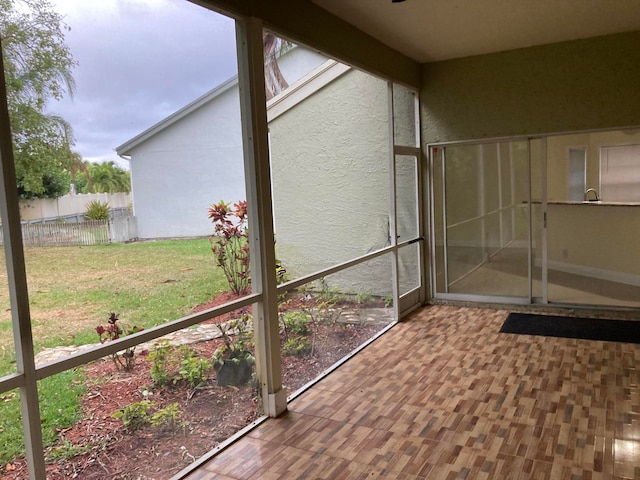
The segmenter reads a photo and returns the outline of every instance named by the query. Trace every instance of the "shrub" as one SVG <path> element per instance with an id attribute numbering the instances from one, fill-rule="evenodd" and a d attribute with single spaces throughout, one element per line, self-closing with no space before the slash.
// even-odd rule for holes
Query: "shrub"
<path id="1" fill-rule="evenodd" d="M 292 335 L 308 335 L 310 332 L 309 325 L 310 319 L 308 315 L 302 312 L 296 311 L 289 312 L 285 312 L 280 315 L 280 321 L 282 329 L 286 338 Z"/>
<path id="2" fill-rule="evenodd" d="M 212 357 L 212 364 L 215 369 L 219 369 L 227 360 L 235 363 L 244 362 L 252 366 L 255 362 L 255 358 L 251 352 L 252 344 L 249 332 L 252 318 L 248 313 L 243 313 L 240 318 L 231 321 L 226 324 L 217 324 L 216 326 L 221 333 L 224 343 L 221 347 L 217 348 Z"/>
<path id="3" fill-rule="evenodd" d="M 248 292 L 250 283 L 249 268 L 249 247 L 247 225 L 247 201 L 241 201 L 231 206 L 222 200 L 217 204 L 212 204 L 208 211 L 208 216 L 216 228 L 210 239 L 211 249 L 216 259 L 216 263 L 222 270 L 232 292 L 238 295 L 242 295 Z"/>
<path id="4" fill-rule="evenodd" d="M 109 220 L 109 206 L 108 202 L 102 202 L 93 200 L 86 205 L 86 209 L 84 215 L 87 218 L 91 220 Z"/>
<path id="5" fill-rule="evenodd" d="M 153 427 L 160 427 L 165 430 L 174 431 L 179 427 L 187 424 L 179 421 L 183 413 L 178 403 L 172 403 L 151 413 L 156 406 L 155 402 L 148 400 L 141 401 L 132 403 L 118 410 L 112 414 L 112 417 L 121 420 L 126 430 L 130 433 L 136 431 L 149 424 Z"/>
<path id="6" fill-rule="evenodd" d="M 99 337 L 100 343 L 116 340 L 123 336 L 138 332 L 144 329 L 136 326 L 123 328 L 119 323 L 118 313 L 111 312 L 106 326 L 100 325 L 96 326 L 96 331 Z M 133 369 L 135 362 L 135 346 L 126 348 L 123 352 L 117 352 L 111 355 L 111 357 L 117 369 L 120 370 L 129 371 Z"/>
<path id="7" fill-rule="evenodd" d="M 194 349 L 190 347 L 182 347 L 182 359 L 180 363 L 179 378 L 185 380 L 191 388 L 195 389 L 203 386 L 206 382 L 208 371 L 212 368 L 212 364 L 206 359 L 200 358 Z"/>
<path id="8" fill-rule="evenodd" d="M 281 330 L 284 336 L 283 351 L 285 355 L 301 356 L 307 353 L 310 349 L 311 345 L 309 340 L 309 336 L 311 332 L 310 327 L 310 319 L 309 315 L 303 312 L 295 311 L 289 311 L 281 314 L 279 318 Z"/>
<path id="9" fill-rule="evenodd" d="M 364 292 L 360 292 L 356 294 L 356 302 L 359 304 L 366 304 L 374 301 L 375 299 L 371 291 L 366 291 Z"/>

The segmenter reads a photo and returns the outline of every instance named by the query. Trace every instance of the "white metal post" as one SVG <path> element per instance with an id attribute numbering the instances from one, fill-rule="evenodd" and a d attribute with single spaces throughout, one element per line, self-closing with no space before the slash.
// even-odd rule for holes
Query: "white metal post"
<path id="1" fill-rule="evenodd" d="M 265 85 L 264 78 L 263 27 L 260 19 L 248 18 L 236 21 L 241 112 L 243 135 L 243 141 L 251 254 L 251 279 L 253 293 L 262 292 L 262 301 L 254 305 L 253 314 L 256 354 L 256 370 L 265 415 L 275 417 L 286 410 L 286 392 L 282 387 L 279 336 L 276 268 L 271 187 Z"/>
<path id="2" fill-rule="evenodd" d="M 394 120 L 393 83 L 387 81 L 388 101 L 389 135 L 390 136 L 389 147 L 390 161 L 389 159 L 390 177 L 390 217 L 389 221 L 390 241 L 391 246 L 396 247 L 398 235 L 397 228 L 396 188 L 396 173 L 394 145 Z M 399 269 L 398 251 L 395 247 L 392 254 L 392 288 L 394 301 L 393 306 L 394 320 L 398 321 L 400 318 L 400 304 Z"/>
<path id="3" fill-rule="evenodd" d="M 16 357 L 17 373 L 23 376 L 24 382 L 20 389 L 20 397 L 25 447 L 30 479 L 45 479 L 45 470 L 37 385 L 27 283 L 19 209 L 17 185 L 13 155 L 1 44 L 0 47 L 0 159 L 1 163 L 0 174 L 0 214 L 4 238 L 4 244 Z"/>

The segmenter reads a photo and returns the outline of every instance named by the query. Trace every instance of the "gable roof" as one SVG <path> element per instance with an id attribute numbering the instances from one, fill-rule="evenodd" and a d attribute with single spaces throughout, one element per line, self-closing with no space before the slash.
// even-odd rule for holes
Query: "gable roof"
<path id="1" fill-rule="evenodd" d="M 351 68 L 334 60 L 328 60 L 320 66 L 267 102 L 267 116 L 269 121 L 276 118 L 346 72 Z M 116 153 L 121 156 L 131 155 L 131 150 L 140 145 L 198 109 L 209 103 L 238 84 L 238 76 L 236 75 L 216 87 L 131 139 L 115 148 Z"/>
<path id="2" fill-rule="evenodd" d="M 131 150 L 185 117 L 194 111 L 209 103 L 214 99 L 238 84 L 238 76 L 236 75 L 229 79 L 180 109 L 149 128 L 116 148 L 116 153 L 121 156 L 124 155 L 129 155 Z"/>

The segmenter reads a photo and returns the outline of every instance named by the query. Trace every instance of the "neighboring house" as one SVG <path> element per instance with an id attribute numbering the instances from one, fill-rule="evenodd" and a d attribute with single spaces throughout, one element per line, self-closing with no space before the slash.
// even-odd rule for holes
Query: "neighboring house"
<path id="1" fill-rule="evenodd" d="M 118 155 L 128 158 L 130 162 L 134 214 L 137 218 L 139 238 L 162 238 L 204 236 L 212 233 L 212 226 L 207 217 L 207 209 L 211 204 L 219 201 L 236 202 L 245 198 L 244 170 L 238 84 L 238 77 L 233 77 L 183 108 L 116 148 Z M 279 58 L 280 69 L 290 86 L 328 60 L 325 56 L 300 47 L 294 47 Z"/>
<path id="2" fill-rule="evenodd" d="M 294 276 L 307 274 L 389 245 L 389 197 L 379 193 L 388 189 L 389 173 L 387 82 L 299 47 L 280 58 L 280 67 L 290 86 L 267 103 L 267 112 L 270 134 L 274 219 L 279 257 Z M 117 149 L 118 154 L 130 156 L 135 213 L 141 238 L 200 236 L 212 233 L 212 226 L 206 215 L 208 205 L 219 200 L 234 202 L 245 198 L 237 80 L 233 78 Z M 380 281 L 369 272 L 352 272 L 335 279 L 347 290 L 374 292 L 383 295 L 391 294 L 390 285 L 380 286 Z M 373 261 L 372 270 L 389 272 L 390 258 Z M 367 175 L 369 182 L 359 181 Z M 355 200 L 346 204 L 345 197 Z"/>

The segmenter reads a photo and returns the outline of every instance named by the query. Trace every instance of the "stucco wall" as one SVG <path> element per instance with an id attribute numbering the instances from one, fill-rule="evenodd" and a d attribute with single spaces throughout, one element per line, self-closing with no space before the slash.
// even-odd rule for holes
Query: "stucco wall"
<path id="1" fill-rule="evenodd" d="M 53 199 L 44 199 L 20 200 L 19 204 L 20 208 L 20 217 L 22 221 L 48 219 L 69 216 L 79 214 L 83 214 L 86 210 L 87 204 L 93 201 L 106 202 L 111 209 L 128 208 L 131 202 L 131 197 L 129 193 L 120 192 L 112 194 L 104 193 L 89 194 L 67 195 Z"/>
<path id="2" fill-rule="evenodd" d="M 134 210 L 138 219 L 139 237 L 146 238 L 204 236 L 212 233 L 212 226 L 207 217 L 207 209 L 212 203 L 220 201 L 235 202 L 246 198 L 238 85 L 237 84 L 201 107 L 163 130 L 131 150 L 131 170 Z M 279 59 L 280 68 L 287 81 L 292 84 L 324 62 L 326 58 L 315 52 L 296 47 Z"/>
<path id="3" fill-rule="evenodd" d="M 637 234 L 640 230 L 640 206 L 581 204 L 564 205 L 560 204 L 551 204 L 548 208 L 548 260 L 551 268 L 622 283 L 640 286 L 640 263 L 638 259 Z"/>
<path id="4" fill-rule="evenodd" d="M 278 256 L 293 276 L 308 274 L 388 245 L 389 193 L 389 145 L 387 91 L 386 83 L 356 70 L 353 69 L 270 123 L 274 210 Z M 354 290 L 390 293 L 390 284 L 381 288 L 378 271 L 390 277 L 388 258 L 358 269 L 358 273 L 346 271 L 342 279 L 332 278 L 343 287 L 349 283 Z"/>
<path id="5" fill-rule="evenodd" d="M 475 139 L 479 138 L 640 125 L 640 32 L 620 34 L 472 57 L 423 65 L 423 81 L 421 90 L 423 142 Z"/>
<path id="6" fill-rule="evenodd" d="M 134 197 L 134 210 L 138 219 L 139 237 L 144 238 L 189 236 L 205 235 L 211 232 L 211 224 L 207 217 L 207 207 L 218 200 L 235 201 L 245 198 L 238 89 L 233 87 L 211 102 L 166 129 L 132 151 L 131 171 Z"/>

